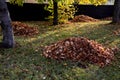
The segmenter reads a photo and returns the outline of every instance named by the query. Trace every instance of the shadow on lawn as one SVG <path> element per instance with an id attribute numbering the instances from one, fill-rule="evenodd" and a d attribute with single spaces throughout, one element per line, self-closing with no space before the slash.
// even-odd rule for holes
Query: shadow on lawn
<path id="1" fill-rule="evenodd" d="M 110 22 L 98 22 L 100 23 L 96 22 L 98 23 L 91 23 L 93 24 L 89 23 L 91 24 L 87 23 L 75 23 L 63 25 L 55 26 L 49 26 L 49 27 L 44 29 L 42 33 L 40 33 L 40 34 L 36 39 L 31 42 L 37 44 L 40 42 L 40 44 L 47 45 L 49 45 L 50 44 L 66 38 L 73 37 L 84 37 L 88 38 L 92 40 L 98 41 L 98 42 L 103 44 L 110 45 L 110 47 L 113 43 L 114 41 L 115 43 L 115 44 L 119 45 L 118 42 L 119 44 L 118 40 L 119 42 L 119 36 L 115 35 L 114 35 L 113 31 L 118 30 L 116 29 L 120 28 L 120 26 L 116 25 L 112 25 L 108 23 Z M 40 26 L 39 25 L 39 29 L 42 30 Z"/>

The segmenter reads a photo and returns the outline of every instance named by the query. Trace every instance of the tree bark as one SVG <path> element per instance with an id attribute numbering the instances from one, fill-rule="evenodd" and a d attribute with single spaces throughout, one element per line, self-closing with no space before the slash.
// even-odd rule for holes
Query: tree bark
<path id="1" fill-rule="evenodd" d="M 119 24 L 120 24 L 120 0 L 115 0 L 114 5 L 114 11 L 112 23 Z"/>
<path id="2" fill-rule="evenodd" d="M 0 0 L 0 18 L 2 30 L 3 36 L 3 40 L 2 44 L 1 44 L 3 48 L 13 48 L 14 46 L 14 42 L 15 44 L 14 39 L 13 30 L 11 24 L 11 20 L 9 14 L 8 8 L 7 7 L 7 3 L 6 5 L 5 0 Z"/>
<path id="3" fill-rule="evenodd" d="M 53 1 L 53 6 L 54 12 L 53 25 L 58 25 L 58 2 L 57 2 L 54 0 Z"/>

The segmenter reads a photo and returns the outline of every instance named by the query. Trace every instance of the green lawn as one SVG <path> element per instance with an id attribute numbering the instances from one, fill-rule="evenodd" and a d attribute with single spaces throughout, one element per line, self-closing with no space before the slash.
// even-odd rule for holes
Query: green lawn
<path id="1" fill-rule="evenodd" d="M 114 31 L 120 28 L 120 26 L 119 25 L 115 25 L 107 24 L 111 22 L 109 21 L 105 21 L 86 23 L 76 23 L 66 24 L 55 26 L 46 25 L 49 23 L 38 22 L 33 21 L 29 22 L 24 22 L 26 23 L 33 26 L 37 26 L 38 27 L 40 31 L 39 35 L 31 37 L 25 37 L 15 36 L 15 40 L 22 46 L 17 47 L 13 49 L 6 49 L 4 50 L 0 49 L 0 80 L 120 80 L 120 52 L 116 53 L 115 56 L 115 60 L 110 65 L 103 68 L 99 68 L 98 66 L 93 65 L 89 65 L 89 67 L 85 68 L 80 67 L 76 61 L 76 63 L 69 61 L 59 61 L 48 59 L 43 56 L 42 57 L 42 53 L 44 46 L 49 45 L 63 39 L 71 37 L 86 37 L 90 39 L 94 40 L 102 44 L 107 47 L 111 47 L 118 46 L 120 49 L 120 35 L 114 35 L 113 32 Z M 1 40 L 1 36 L 0 38 Z"/>

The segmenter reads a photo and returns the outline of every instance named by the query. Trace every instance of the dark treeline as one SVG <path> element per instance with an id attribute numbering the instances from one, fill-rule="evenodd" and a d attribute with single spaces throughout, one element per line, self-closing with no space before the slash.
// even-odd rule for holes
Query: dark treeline
<path id="1" fill-rule="evenodd" d="M 11 18 L 14 22 L 14 20 L 23 21 L 28 20 L 26 21 L 35 20 L 33 21 L 42 20 L 46 20 L 46 16 L 47 18 L 50 14 L 50 12 L 45 10 L 44 11 L 44 6 L 47 4 L 35 4 L 25 3 L 23 7 L 7 3 L 9 11 L 10 11 Z M 75 15 L 79 15 L 82 14 L 90 16 L 94 18 L 101 19 L 99 18 L 112 17 L 113 15 L 113 9 L 114 9 L 113 5 L 103 5 L 99 6 L 89 5 L 77 5 L 78 10 Z"/>

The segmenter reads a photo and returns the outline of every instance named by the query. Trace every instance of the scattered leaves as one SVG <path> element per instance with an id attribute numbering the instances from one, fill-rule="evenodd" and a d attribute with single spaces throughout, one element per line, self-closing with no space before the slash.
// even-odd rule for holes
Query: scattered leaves
<path id="1" fill-rule="evenodd" d="M 120 36 L 120 29 L 116 29 L 118 30 L 114 30 L 113 33 L 114 35 L 119 36 Z"/>
<path id="2" fill-rule="evenodd" d="M 43 55 L 48 58 L 60 60 L 65 60 L 69 59 L 67 60 L 78 61 L 87 61 L 91 63 L 99 65 L 101 67 L 103 67 L 111 62 L 114 58 L 114 53 L 111 49 L 103 47 L 101 44 L 99 44 L 96 42 L 92 40 L 90 40 L 86 38 L 80 37 L 81 38 L 73 37 L 71 38 L 70 38 L 60 41 L 49 46 L 47 46 L 44 48 Z"/>

